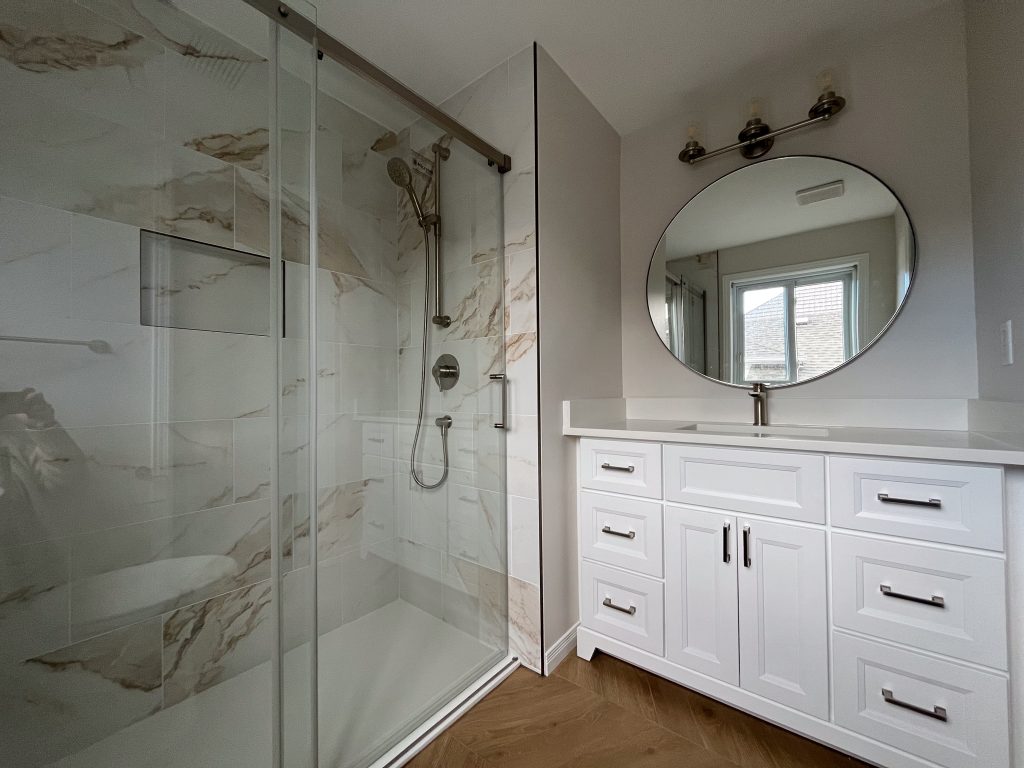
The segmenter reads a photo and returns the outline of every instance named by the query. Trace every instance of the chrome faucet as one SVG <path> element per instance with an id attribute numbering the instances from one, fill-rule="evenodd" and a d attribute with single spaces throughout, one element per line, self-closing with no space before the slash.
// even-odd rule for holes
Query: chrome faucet
<path id="1" fill-rule="evenodd" d="M 748 393 L 754 400 L 754 417 L 753 426 L 765 426 L 768 424 L 767 407 L 767 390 L 764 384 L 759 382 L 752 385 L 752 391 Z"/>

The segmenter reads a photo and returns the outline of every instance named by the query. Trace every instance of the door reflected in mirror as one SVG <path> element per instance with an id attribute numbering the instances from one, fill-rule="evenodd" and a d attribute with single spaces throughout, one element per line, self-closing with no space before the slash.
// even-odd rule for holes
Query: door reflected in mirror
<path id="1" fill-rule="evenodd" d="M 777 158 L 746 166 L 712 183 L 685 205 L 669 224 L 654 253 L 648 276 L 648 304 L 655 328 L 670 353 L 697 373 L 730 384 L 748 386 L 756 381 L 780 387 L 810 380 L 841 367 L 877 341 L 898 314 L 912 282 L 916 259 L 914 233 L 904 207 L 888 187 L 862 168 L 833 159 L 807 156 Z"/>

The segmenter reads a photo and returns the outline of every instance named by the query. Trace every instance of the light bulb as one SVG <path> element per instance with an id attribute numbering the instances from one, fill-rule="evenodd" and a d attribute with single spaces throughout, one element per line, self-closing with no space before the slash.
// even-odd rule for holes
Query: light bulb
<path id="1" fill-rule="evenodd" d="M 699 141 L 699 136 L 700 132 L 698 124 L 692 123 L 688 126 L 687 133 L 687 141 Z"/>
<path id="2" fill-rule="evenodd" d="M 763 114 L 762 104 L 760 99 L 755 98 L 750 100 L 749 115 L 750 120 L 759 120 L 762 118 Z"/>

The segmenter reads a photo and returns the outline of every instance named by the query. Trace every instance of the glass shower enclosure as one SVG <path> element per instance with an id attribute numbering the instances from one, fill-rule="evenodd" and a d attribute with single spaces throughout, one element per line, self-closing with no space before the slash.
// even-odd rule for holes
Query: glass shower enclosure
<path id="1" fill-rule="evenodd" d="M 508 661 L 504 433 L 502 429 L 504 291 L 500 176 L 483 155 L 332 55 L 318 56 L 314 7 L 293 3 L 281 20 L 242 0 L 7 0 L 0 7 L 0 467 L 0 765 L 11 768 L 350 767 L 397 764 L 412 734 Z"/>

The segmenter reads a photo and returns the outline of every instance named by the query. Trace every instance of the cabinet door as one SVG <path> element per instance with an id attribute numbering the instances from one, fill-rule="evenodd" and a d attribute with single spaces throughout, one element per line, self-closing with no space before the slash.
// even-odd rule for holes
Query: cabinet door
<path id="1" fill-rule="evenodd" d="M 741 686 L 747 690 L 822 719 L 828 719 L 828 673 L 825 532 L 821 530 L 787 524 L 740 518 L 738 522 L 740 543 L 738 557 Z"/>
<path id="2" fill-rule="evenodd" d="M 732 516 L 669 505 L 665 507 L 666 629 L 666 656 L 670 661 L 734 685 L 739 685 L 737 590 L 736 521 Z"/>

